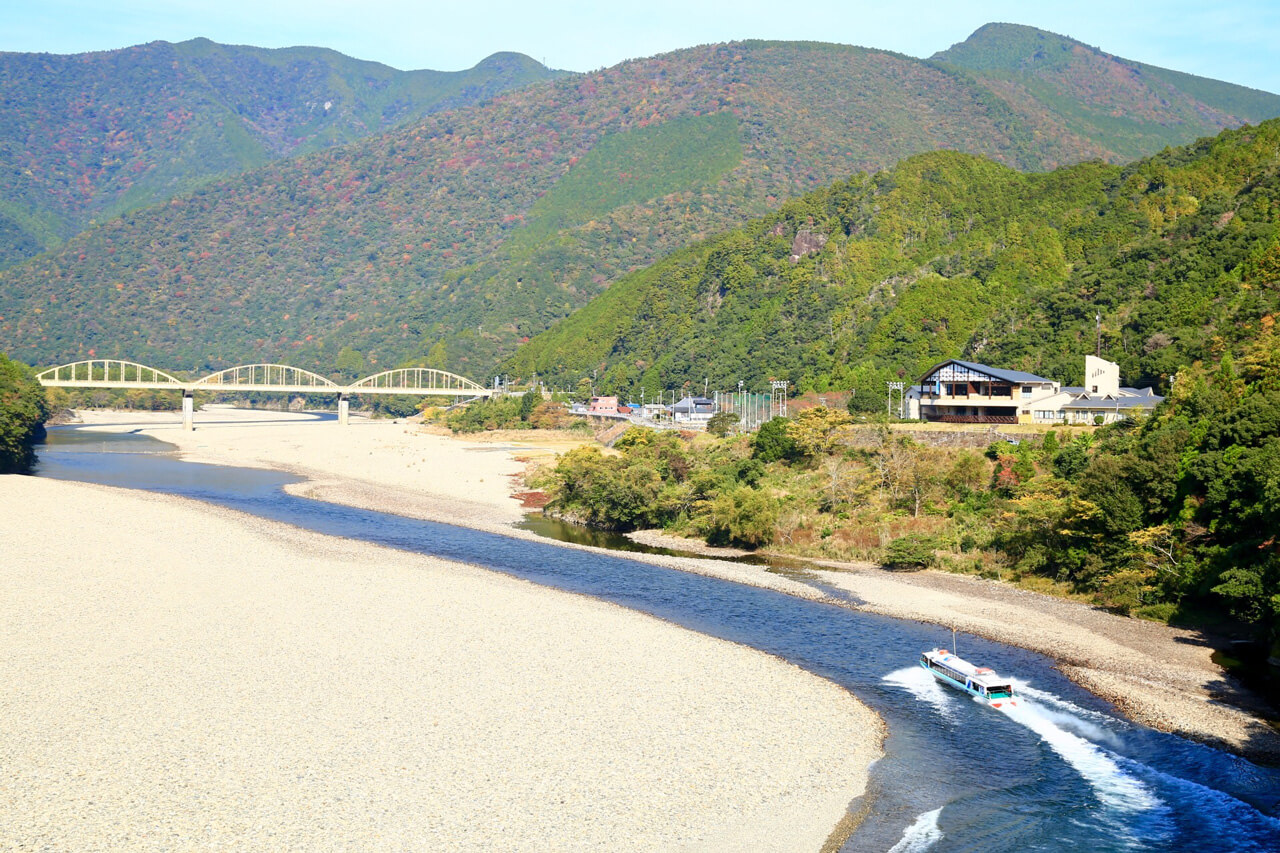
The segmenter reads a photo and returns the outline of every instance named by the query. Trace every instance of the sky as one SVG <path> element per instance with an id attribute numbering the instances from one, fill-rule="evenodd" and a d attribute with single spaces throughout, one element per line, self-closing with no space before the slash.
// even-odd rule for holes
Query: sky
<path id="1" fill-rule="evenodd" d="M 996 21 L 1024 24 L 1062 34 L 1128 59 L 1280 93 L 1280 65 L 1274 54 L 1280 43 L 1280 3 L 1275 0 L 1193 0 L 1073 0 L 1004 2 L 1000 0 L 807 0 L 801 4 L 771 0 L 637 0 L 629 3 L 589 0 L 253 0 L 0 0 L 0 51 L 66 53 L 114 49 L 157 40 L 176 41 L 202 36 L 221 43 L 276 47 L 312 44 L 401 69 L 462 70 L 499 51 L 518 51 L 556 68 L 582 72 L 693 45 L 750 38 L 813 40 L 887 49 L 923 58 L 964 39 L 984 23 Z"/>

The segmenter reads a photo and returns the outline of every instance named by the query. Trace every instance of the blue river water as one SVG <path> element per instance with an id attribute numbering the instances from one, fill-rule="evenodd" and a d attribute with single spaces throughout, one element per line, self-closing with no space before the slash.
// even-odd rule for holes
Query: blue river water
<path id="1" fill-rule="evenodd" d="M 923 851 L 1280 851 L 1280 768 L 1258 766 L 1239 757 L 1134 724 L 1059 674 L 1047 657 L 962 634 L 962 656 L 1014 676 L 1023 694 L 1019 707 L 1005 714 L 942 686 L 914 663 L 923 649 L 950 645 L 950 631 L 647 564 L 608 553 L 593 553 L 294 497 L 280 487 L 296 479 L 282 473 L 183 463 L 152 439 L 55 428 L 39 454 L 37 476 L 108 484 L 183 495 L 315 531 L 476 564 L 556 588 L 587 594 L 647 613 L 700 632 L 757 648 L 840 684 L 877 711 L 887 723 L 886 756 L 873 765 L 869 790 L 850 810 L 869 812 L 841 850 L 904 853 Z"/>

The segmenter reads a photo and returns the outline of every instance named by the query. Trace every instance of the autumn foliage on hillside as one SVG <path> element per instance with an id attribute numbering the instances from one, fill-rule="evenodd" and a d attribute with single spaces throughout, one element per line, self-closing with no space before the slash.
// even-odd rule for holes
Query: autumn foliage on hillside
<path id="1" fill-rule="evenodd" d="M 483 377 L 520 343 L 581 306 L 631 270 L 861 170 L 882 170 L 917 152 L 943 148 L 972 152 L 1017 169 L 1038 169 L 1091 158 L 1124 159 L 1095 138 L 1097 128 L 1032 97 L 1006 97 L 989 73 L 862 48 L 806 43 L 745 43 L 699 47 L 503 93 L 474 106 L 445 111 L 349 146 L 273 163 L 121 218 L 105 220 L 58 249 L 0 274 L 0 342 L 28 361 L 44 363 L 113 354 L 180 368 L 212 368 L 252 360 L 279 360 L 329 372 L 344 347 L 355 351 L 371 366 L 421 362 Z M 1150 152 L 1201 131 L 1171 113 L 1169 125 L 1133 122 L 1133 137 Z M 1160 91 L 1179 115 L 1197 98 L 1167 87 Z M 96 101 L 85 117 L 114 128 Z M 1209 125 L 1239 118 L 1207 108 Z M 161 121 L 203 122 L 203 111 Z M 61 179 L 68 199 L 78 174 Z"/>
<path id="2" fill-rule="evenodd" d="M 265 49 L 215 44 L 202 38 L 176 44 L 158 42 L 112 51 L 72 55 L 0 53 L 0 95 L 6 118 L 0 125 L 0 267 L 55 245 L 101 219 L 179 195 L 218 177 L 235 174 L 271 161 L 362 139 L 434 111 L 475 103 L 508 88 L 557 76 L 528 58 L 513 54 L 496 54 L 470 70 L 458 72 L 402 71 L 317 48 Z"/>
<path id="3" fill-rule="evenodd" d="M 1280 230 L 1275 213 L 1280 193 L 1280 121 L 1270 121 L 1121 167 L 1091 163 L 1030 176 L 972 156 L 950 153 L 922 154 L 878 175 L 862 175 L 787 203 L 779 212 L 680 252 L 623 279 L 591 304 L 523 347 L 506 367 L 511 373 L 567 384 L 592 374 L 602 392 L 634 397 L 705 377 L 720 388 L 742 381 L 753 391 L 781 378 L 803 391 L 853 390 L 864 411 L 884 411 L 886 381 L 913 382 L 937 361 L 959 357 L 1035 373 L 1072 385 L 1083 383 L 1083 356 L 1096 351 L 1119 364 L 1126 383 L 1167 389 L 1177 371 L 1197 362 L 1215 364 L 1224 354 L 1238 354 L 1280 310 Z M 818 249 L 796 254 L 803 234 L 827 236 Z"/>

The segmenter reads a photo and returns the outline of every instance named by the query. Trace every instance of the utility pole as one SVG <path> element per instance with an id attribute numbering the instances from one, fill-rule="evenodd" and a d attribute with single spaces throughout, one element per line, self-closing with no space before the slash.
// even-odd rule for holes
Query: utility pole
<path id="1" fill-rule="evenodd" d="M 1096 350 L 1095 355 L 1100 358 L 1101 332 L 1101 315 L 1098 311 L 1095 316 L 1096 324 Z"/>

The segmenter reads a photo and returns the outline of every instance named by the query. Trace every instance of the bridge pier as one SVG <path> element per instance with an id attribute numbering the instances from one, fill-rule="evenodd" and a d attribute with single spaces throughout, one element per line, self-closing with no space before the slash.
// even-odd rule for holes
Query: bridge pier
<path id="1" fill-rule="evenodd" d="M 184 390 L 182 404 L 183 429 L 186 431 L 194 431 L 194 401 L 192 392 Z"/>
<path id="2" fill-rule="evenodd" d="M 347 394 L 339 394 L 338 405 L 338 419 L 339 425 L 348 425 L 349 421 L 349 400 Z"/>

